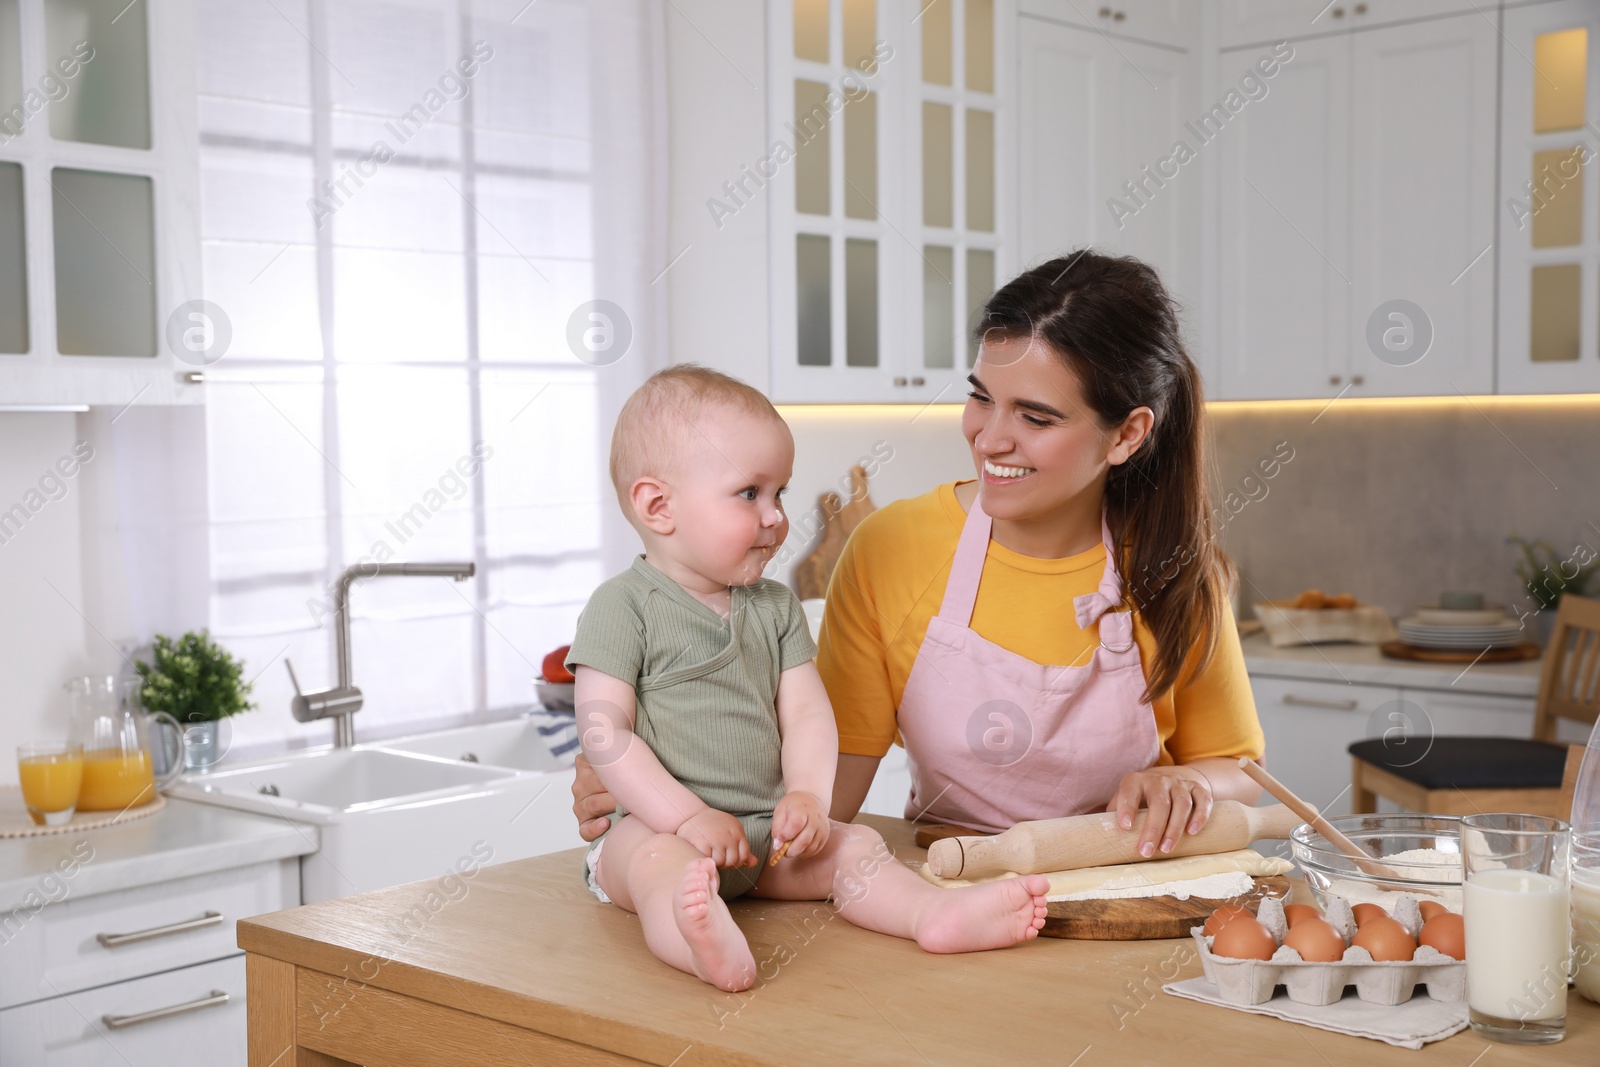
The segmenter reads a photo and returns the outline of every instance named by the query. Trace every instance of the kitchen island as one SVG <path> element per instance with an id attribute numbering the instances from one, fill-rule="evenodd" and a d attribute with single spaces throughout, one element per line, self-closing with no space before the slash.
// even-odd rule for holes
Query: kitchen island
<path id="1" fill-rule="evenodd" d="M 574 850 L 463 873 L 459 880 L 415 883 L 239 922 L 239 945 L 247 951 L 251 1067 L 468 1064 L 795 1064 L 1174 1063 L 1468 1064 L 1491 1046 L 1494 1064 L 1592 1064 L 1600 1033 L 1600 1007 L 1571 994 L 1567 1040 L 1541 1049 L 1488 1044 L 1468 1031 L 1414 1051 L 1173 997 L 1160 991 L 1164 982 L 1201 973 L 1191 941 L 1081 942 L 1041 938 L 1003 951 L 947 956 L 925 954 L 913 943 L 853 928 L 823 903 L 736 902 L 732 909 L 758 960 L 760 978 L 746 993 L 725 994 L 655 960 L 645 948 L 636 917 L 590 897 L 578 878 L 582 853 Z M 902 859 L 922 860 L 905 821 L 865 815 Z"/>

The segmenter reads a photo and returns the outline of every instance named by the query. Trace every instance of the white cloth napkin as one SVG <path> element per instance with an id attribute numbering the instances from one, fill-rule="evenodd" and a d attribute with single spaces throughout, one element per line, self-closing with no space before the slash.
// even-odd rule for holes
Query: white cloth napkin
<path id="1" fill-rule="evenodd" d="M 1202 976 L 1165 985 L 1164 990 L 1169 994 L 1250 1013 L 1266 1015 L 1335 1032 L 1379 1040 L 1400 1047 L 1420 1050 L 1425 1044 L 1448 1037 L 1468 1027 L 1468 1007 L 1465 1001 L 1447 1002 L 1437 1001 L 1423 993 L 1400 1005 L 1389 1006 L 1362 1001 L 1351 988 L 1340 1001 L 1324 1006 L 1296 1003 L 1282 993 L 1260 1005 L 1235 1004 L 1224 1000 L 1215 985 Z"/>

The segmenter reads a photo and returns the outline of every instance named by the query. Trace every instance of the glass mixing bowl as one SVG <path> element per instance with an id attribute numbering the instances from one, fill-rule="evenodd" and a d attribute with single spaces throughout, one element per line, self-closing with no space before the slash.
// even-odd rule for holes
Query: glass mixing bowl
<path id="1" fill-rule="evenodd" d="M 1333 818 L 1328 821 L 1373 859 L 1382 861 L 1395 872 L 1395 878 L 1382 878 L 1362 870 L 1356 861 L 1305 823 L 1291 832 L 1291 851 L 1319 905 L 1325 910 L 1329 894 L 1339 894 L 1351 903 L 1373 902 L 1391 911 L 1402 894 L 1412 894 L 1420 900 L 1433 899 L 1459 914 L 1462 908 L 1459 815 L 1367 814 Z M 1426 850 L 1442 855 L 1426 857 L 1408 857 L 1396 863 L 1391 857 Z"/>

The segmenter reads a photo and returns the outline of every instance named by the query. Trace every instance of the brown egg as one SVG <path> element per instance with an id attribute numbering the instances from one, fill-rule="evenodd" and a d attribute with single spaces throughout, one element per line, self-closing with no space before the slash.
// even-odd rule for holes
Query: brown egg
<path id="1" fill-rule="evenodd" d="M 1334 962 L 1340 960 L 1346 947 L 1338 932 L 1326 921 L 1316 917 L 1303 919 L 1288 932 L 1284 939 L 1284 944 L 1295 949 L 1306 962 Z"/>
<path id="2" fill-rule="evenodd" d="M 1216 955 L 1231 958 L 1269 960 L 1277 948 L 1271 932 L 1257 920 L 1247 915 L 1230 920 L 1215 937 L 1211 950 Z"/>
<path id="3" fill-rule="evenodd" d="M 1363 926 L 1370 920 L 1374 918 L 1385 918 L 1389 917 L 1385 909 L 1378 905 L 1369 903 L 1354 904 L 1351 910 L 1355 921 L 1358 928 Z"/>
<path id="4" fill-rule="evenodd" d="M 1401 924 L 1392 918 L 1379 917 L 1370 919 L 1357 931 L 1352 943 L 1367 950 L 1376 962 L 1408 961 L 1413 958 L 1417 945 Z"/>
<path id="5" fill-rule="evenodd" d="M 1419 902 L 1419 910 L 1424 923 L 1440 914 L 1449 914 L 1448 909 L 1442 904 L 1436 901 L 1426 900 Z"/>
<path id="6" fill-rule="evenodd" d="M 1465 959 L 1464 922 L 1462 916 L 1442 910 L 1423 924 L 1419 933 L 1420 944 L 1430 946 L 1452 959 L 1461 960 Z"/>
<path id="7" fill-rule="evenodd" d="M 1286 904 L 1283 909 L 1288 928 L 1293 928 L 1302 921 L 1320 919 L 1320 914 L 1314 906 L 1302 904 Z"/>
<path id="8" fill-rule="evenodd" d="M 1226 905 L 1213 911 L 1204 924 L 1203 933 L 1206 937 L 1216 935 L 1226 925 L 1238 917 L 1253 917 L 1248 908 L 1238 905 Z"/>

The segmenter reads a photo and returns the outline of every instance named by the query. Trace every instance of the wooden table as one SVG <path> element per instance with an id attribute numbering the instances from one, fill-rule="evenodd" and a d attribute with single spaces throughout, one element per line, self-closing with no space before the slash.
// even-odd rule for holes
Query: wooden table
<path id="1" fill-rule="evenodd" d="M 575 850 L 481 869 L 458 881 L 416 883 L 240 921 L 239 945 L 247 951 L 250 1064 L 254 1067 L 473 1064 L 818 1064 L 1167 1064 L 1443 1064 L 1465 1067 L 1489 1049 L 1485 1064 L 1595 1064 L 1600 1040 L 1600 1007 L 1571 993 L 1566 1041 L 1540 1049 L 1488 1044 L 1468 1031 L 1415 1051 L 1172 997 L 1160 985 L 1202 970 L 1189 941 L 1085 942 L 1040 939 L 1003 951 L 952 956 L 927 955 L 913 943 L 856 929 L 819 903 L 740 902 L 733 911 L 760 964 L 761 979 L 745 994 L 725 994 L 650 957 L 635 917 L 591 898 L 580 883 L 581 852 Z M 922 859 L 903 821 L 866 816 L 903 858 Z"/>

